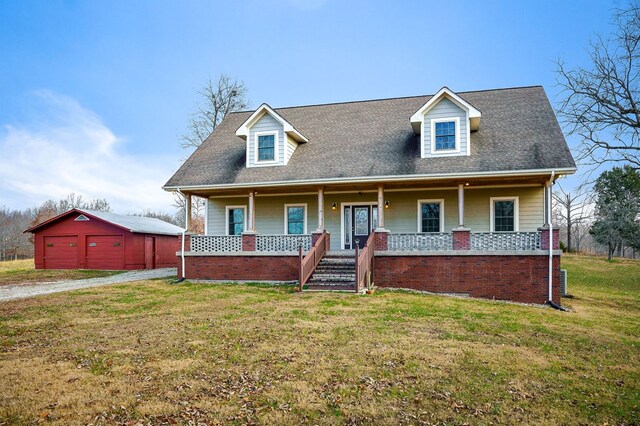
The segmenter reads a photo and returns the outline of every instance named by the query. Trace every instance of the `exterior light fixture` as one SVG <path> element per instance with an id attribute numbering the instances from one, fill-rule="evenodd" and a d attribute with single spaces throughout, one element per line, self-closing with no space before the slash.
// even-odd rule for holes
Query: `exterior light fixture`
<path id="1" fill-rule="evenodd" d="M 470 185 L 469 182 L 465 182 L 465 186 L 469 186 Z"/>
<path id="2" fill-rule="evenodd" d="M 388 209 L 390 205 L 389 201 L 386 201 L 385 204 L 385 208 Z"/>
<path id="3" fill-rule="evenodd" d="M 337 208 L 337 204 L 335 201 L 332 205 L 332 210 L 334 210 L 334 212 Z"/>

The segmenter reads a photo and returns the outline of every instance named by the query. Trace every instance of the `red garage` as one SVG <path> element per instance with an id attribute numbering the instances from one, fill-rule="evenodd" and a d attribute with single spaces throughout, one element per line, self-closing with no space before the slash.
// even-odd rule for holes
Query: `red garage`
<path id="1" fill-rule="evenodd" d="M 176 253 L 179 247 L 178 234 L 182 232 L 182 228 L 154 218 L 131 216 L 88 210 L 73 209 L 24 231 L 34 233 L 34 253 L 36 269 L 86 269 L 119 270 L 149 269 L 171 267 L 176 267 Z"/>

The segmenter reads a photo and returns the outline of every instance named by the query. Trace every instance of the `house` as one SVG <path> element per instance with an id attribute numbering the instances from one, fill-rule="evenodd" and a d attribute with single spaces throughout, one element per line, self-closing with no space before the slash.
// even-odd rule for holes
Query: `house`
<path id="1" fill-rule="evenodd" d="M 155 218 L 139 217 L 82 209 L 72 209 L 26 230 L 34 234 L 34 256 L 36 269 L 86 269 L 119 270 L 149 269 L 171 267 L 177 267 L 176 251 L 179 247 L 178 234 L 183 232 L 182 228 Z"/>
<path id="2" fill-rule="evenodd" d="M 306 289 L 335 289 L 361 291 L 370 281 L 376 285 L 536 303 L 559 302 L 560 255 L 557 230 L 550 232 L 550 202 L 553 182 L 560 176 L 575 173 L 576 166 L 543 87 L 538 86 L 456 93 L 445 86 L 434 95 L 282 108 L 262 104 L 254 111 L 231 113 L 166 183 L 163 189 L 206 199 L 205 235 L 188 235 L 181 251 L 180 274 L 191 279 L 297 281 Z"/>

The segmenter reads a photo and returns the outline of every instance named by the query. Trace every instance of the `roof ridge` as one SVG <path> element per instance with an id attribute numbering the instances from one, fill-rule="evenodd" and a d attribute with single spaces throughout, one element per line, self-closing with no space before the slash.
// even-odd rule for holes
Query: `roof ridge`
<path id="1" fill-rule="evenodd" d="M 401 96 L 386 98 L 379 98 L 348 101 L 333 102 L 314 104 L 300 105 L 272 108 L 274 111 L 281 110 L 312 107 L 349 104 L 372 102 L 407 99 L 434 96 L 435 93 L 431 94 L 405 96 Z M 527 86 L 517 86 L 497 88 L 474 90 L 459 92 L 452 91 L 458 95 L 496 91 L 510 90 L 535 88 L 539 87 L 544 89 L 543 85 L 529 85 Z M 235 111 L 229 114 L 237 114 L 254 112 L 256 109 L 251 110 Z M 447 85 L 442 87 L 448 87 Z M 264 104 L 264 101 L 260 106 Z"/>

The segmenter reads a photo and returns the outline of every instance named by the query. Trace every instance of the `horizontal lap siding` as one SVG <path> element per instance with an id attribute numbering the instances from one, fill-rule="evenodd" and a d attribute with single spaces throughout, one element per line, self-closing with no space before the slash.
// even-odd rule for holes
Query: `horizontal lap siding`
<path id="1" fill-rule="evenodd" d="M 534 187 L 490 188 L 481 189 L 465 188 L 465 225 L 473 232 L 489 232 L 490 228 L 489 206 L 491 197 L 519 196 L 519 224 L 521 232 L 534 232 L 544 223 L 543 187 Z M 385 192 L 385 200 L 389 202 L 389 208 L 384 211 L 386 229 L 393 233 L 418 233 L 418 199 L 444 199 L 444 232 L 449 232 L 458 225 L 458 202 L 457 189 L 446 190 Z M 307 232 L 313 232 L 317 226 L 317 194 L 293 196 L 256 196 L 256 226 L 258 234 L 284 234 L 284 204 L 307 203 Z M 355 193 L 325 194 L 325 228 L 331 235 L 331 250 L 340 249 L 342 240 L 341 229 L 341 203 L 377 202 L 377 194 L 373 192 Z M 208 205 L 208 235 L 225 235 L 226 206 L 235 205 L 248 206 L 248 197 L 209 198 Z M 336 210 L 332 209 L 332 203 L 336 203 Z"/>
<path id="2" fill-rule="evenodd" d="M 278 151 L 278 164 L 284 164 L 285 152 L 285 140 L 284 129 L 282 125 L 270 115 L 267 113 L 251 127 L 248 139 L 248 158 L 249 164 L 256 164 L 255 147 L 256 140 L 255 135 L 256 132 L 261 132 L 278 131 L 278 137 L 276 143 L 276 147 Z"/>
<path id="3" fill-rule="evenodd" d="M 425 157 L 431 156 L 431 120 L 434 119 L 449 118 L 458 117 L 460 120 L 460 127 L 459 131 L 460 141 L 460 155 L 466 155 L 468 150 L 467 137 L 467 131 L 468 121 L 466 117 L 466 111 L 462 109 L 454 103 L 445 97 L 439 103 L 429 110 L 425 117 L 422 132 L 423 132 L 424 150 Z"/>

